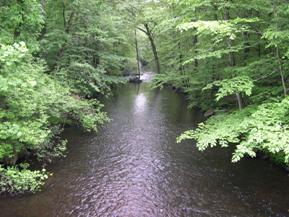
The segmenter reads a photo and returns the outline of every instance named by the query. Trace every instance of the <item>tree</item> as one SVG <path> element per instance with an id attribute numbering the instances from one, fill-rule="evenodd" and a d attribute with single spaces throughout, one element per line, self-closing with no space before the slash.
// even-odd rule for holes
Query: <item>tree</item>
<path id="1" fill-rule="evenodd" d="M 226 147 L 233 143 L 237 146 L 233 156 L 234 163 L 247 155 L 252 157 L 256 156 L 256 151 L 266 153 L 279 162 L 284 164 L 288 164 L 288 140 L 284 134 L 288 127 L 288 118 L 284 117 L 288 110 L 285 105 L 287 101 L 288 53 L 288 23 L 285 18 L 288 14 L 287 2 L 282 0 L 251 1 L 245 0 L 240 1 L 224 0 L 213 1 L 183 0 L 167 0 L 160 3 L 164 10 L 160 17 L 161 23 L 157 22 L 155 40 L 159 41 L 158 47 L 163 73 L 156 77 L 153 86 L 157 87 L 169 84 L 183 90 L 187 95 L 192 106 L 198 106 L 205 110 L 212 109 L 218 114 L 204 122 L 195 130 L 187 131 L 179 137 L 179 141 L 186 139 L 196 139 L 199 150 L 218 145 Z M 229 112 L 217 112 L 221 109 Z M 236 103 L 239 110 L 235 110 Z"/>

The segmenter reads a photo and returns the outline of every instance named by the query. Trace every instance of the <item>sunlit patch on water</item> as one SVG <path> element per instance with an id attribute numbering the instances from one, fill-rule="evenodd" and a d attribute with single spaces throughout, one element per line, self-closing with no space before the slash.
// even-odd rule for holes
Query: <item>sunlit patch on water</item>
<path id="1" fill-rule="evenodd" d="M 154 74 L 151 72 L 146 72 L 142 74 L 140 78 L 143 82 L 149 82 L 153 80 Z"/>
<path id="2" fill-rule="evenodd" d="M 134 112 L 137 113 L 144 112 L 147 106 L 147 99 L 145 95 L 143 94 L 145 93 L 140 93 L 137 95 L 136 96 L 134 104 Z"/>

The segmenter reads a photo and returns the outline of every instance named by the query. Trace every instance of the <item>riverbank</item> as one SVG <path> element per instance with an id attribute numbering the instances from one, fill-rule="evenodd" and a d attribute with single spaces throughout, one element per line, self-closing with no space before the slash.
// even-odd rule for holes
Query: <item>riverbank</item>
<path id="1" fill-rule="evenodd" d="M 281 152 L 279 153 L 273 153 L 265 149 L 259 150 L 257 146 L 254 151 L 254 155 L 250 156 L 246 155 L 243 155 L 244 160 L 247 160 L 251 158 L 258 158 L 269 162 L 281 168 L 284 172 L 289 173 L 289 166 L 285 159 L 286 159 L 285 154 Z M 225 109 L 223 106 L 221 110 L 219 110 L 216 108 L 210 108 L 202 109 L 202 106 L 195 105 L 193 106 L 188 106 L 191 108 L 200 110 L 203 114 L 204 118 L 200 126 L 203 126 L 203 122 L 206 126 L 206 122 L 210 122 L 210 119 L 219 118 L 217 117 L 232 113 L 237 111 L 234 109 Z M 187 99 L 188 103 L 192 103 L 189 95 L 184 88 L 175 86 L 173 83 L 159 83 L 158 79 L 153 82 L 158 82 L 152 86 L 157 86 L 158 88 L 164 86 L 171 89 L 177 93 L 183 95 Z M 240 144 L 242 140 L 241 134 L 239 138 L 240 143 L 235 143 L 237 142 L 231 143 L 229 142 L 225 147 L 231 146 L 235 148 Z M 209 134 L 214 134 L 218 135 L 217 131 L 221 125 L 214 125 L 216 130 L 214 130 Z M 217 140 L 211 144 L 213 146 L 220 145 Z M 191 135 L 187 136 L 183 134 L 185 140 L 188 136 L 189 139 L 193 138 Z M 204 134 L 204 140 L 206 136 L 212 137 L 210 135 Z M 203 151 L 203 147 L 199 147 L 199 150 Z M 189 134 L 193 134 L 193 131 L 189 131 Z M 182 135 L 178 138 L 182 140 Z M 198 128 L 202 130 L 202 127 Z M 229 131 L 228 129 L 224 131 Z M 197 137 L 193 139 L 198 139 Z M 220 138 L 221 140 L 224 138 Z M 231 152 L 234 153 L 234 151 Z"/>

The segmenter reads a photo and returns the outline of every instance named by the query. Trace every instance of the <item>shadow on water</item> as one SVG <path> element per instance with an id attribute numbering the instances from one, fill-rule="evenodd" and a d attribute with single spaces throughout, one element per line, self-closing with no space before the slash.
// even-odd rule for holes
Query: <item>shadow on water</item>
<path id="1" fill-rule="evenodd" d="M 258 159 L 252 160 L 245 160 L 237 164 L 230 164 L 231 154 L 229 150 L 214 149 L 202 153 L 198 152 L 192 142 L 186 142 L 182 144 L 176 144 L 175 139 L 182 131 L 195 127 L 203 119 L 199 111 L 188 111 L 184 97 L 175 93 L 169 89 L 157 90 L 150 90 L 147 83 L 139 85 L 129 84 L 118 88 L 114 96 L 105 102 L 107 112 L 113 120 L 102 128 L 97 135 L 85 134 L 74 128 L 67 129 L 64 136 L 69 139 L 69 153 L 67 158 L 59 160 L 48 168 L 55 174 L 48 181 L 43 191 L 34 195 L 27 195 L 11 198 L 0 198 L 0 217 L 68 217 L 119 216 L 123 217 L 162 216 L 166 217 L 193 216 L 218 216 L 222 217 L 231 216 L 288 216 L 289 202 L 289 178 L 285 173 L 267 162 Z"/>

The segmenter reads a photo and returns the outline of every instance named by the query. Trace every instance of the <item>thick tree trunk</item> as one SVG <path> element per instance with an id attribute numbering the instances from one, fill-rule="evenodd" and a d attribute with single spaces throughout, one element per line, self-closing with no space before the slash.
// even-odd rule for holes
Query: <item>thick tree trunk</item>
<path id="1" fill-rule="evenodd" d="M 159 73 L 160 73 L 161 69 L 160 67 L 160 63 L 158 54 L 155 42 L 153 35 L 148 25 L 149 24 L 144 24 L 145 30 L 146 31 L 143 31 L 147 36 L 149 39 L 151 46 L 154 57 L 154 59 L 156 67 L 156 72 Z"/>
<path id="2" fill-rule="evenodd" d="M 141 72 L 140 65 L 139 50 L 138 45 L 137 32 L 135 28 L 135 43 L 136 55 L 137 65 L 137 69 L 139 80 L 140 78 L 140 74 Z"/>

